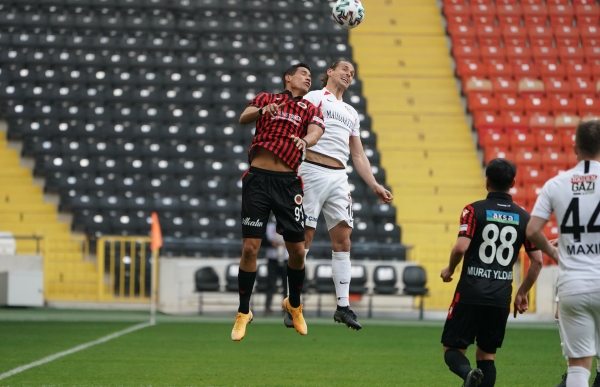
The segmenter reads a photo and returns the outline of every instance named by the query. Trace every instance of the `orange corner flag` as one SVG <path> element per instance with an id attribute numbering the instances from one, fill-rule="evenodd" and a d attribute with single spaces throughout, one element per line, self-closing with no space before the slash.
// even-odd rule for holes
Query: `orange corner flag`
<path id="1" fill-rule="evenodd" d="M 163 245 L 161 229 L 160 226 L 158 216 L 156 212 L 152 212 L 151 235 L 151 250 L 154 251 L 160 249 Z"/>

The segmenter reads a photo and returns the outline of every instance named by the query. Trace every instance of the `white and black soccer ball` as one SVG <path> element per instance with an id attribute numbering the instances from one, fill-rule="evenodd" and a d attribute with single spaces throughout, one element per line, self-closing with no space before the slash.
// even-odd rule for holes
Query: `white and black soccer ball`
<path id="1" fill-rule="evenodd" d="M 337 0 L 332 8 L 332 13 L 334 21 L 340 26 L 345 29 L 352 29 L 358 26 L 364 18 L 365 14 L 364 6 L 362 4 L 360 0 Z"/>

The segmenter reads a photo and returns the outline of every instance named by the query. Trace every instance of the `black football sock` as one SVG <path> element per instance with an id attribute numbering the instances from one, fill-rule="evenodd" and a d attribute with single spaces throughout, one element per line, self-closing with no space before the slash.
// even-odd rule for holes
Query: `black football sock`
<path id="1" fill-rule="evenodd" d="M 238 275 L 239 299 L 240 304 L 238 310 L 238 312 L 245 314 L 249 314 L 249 306 L 250 300 L 256 277 L 256 272 L 246 272 L 239 268 Z"/>
<path id="2" fill-rule="evenodd" d="M 292 269 L 288 264 L 287 269 L 287 274 L 289 286 L 289 302 L 292 307 L 295 308 L 299 307 L 301 303 L 300 298 L 301 293 L 305 277 L 305 268 L 298 270 Z"/>
<path id="3" fill-rule="evenodd" d="M 480 387 L 494 387 L 496 378 L 496 369 L 494 360 L 481 360 L 477 362 L 477 366 L 483 373 L 483 378 Z"/>
<path id="4" fill-rule="evenodd" d="M 338 305 L 337 308 L 338 311 L 345 311 L 349 310 L 349 306 L 345 306 L 343 307 Z"/>
<path id="5" fill-rule="evenodd" d="M 444 359 L 450 370 L 457 375 L 462 379 L 465 380 L 468 375 L 468 373 L 472 370 L 470 364 L 469 360 L 459 351 L 455 349 L 448 349 L 444 355 Z"/>

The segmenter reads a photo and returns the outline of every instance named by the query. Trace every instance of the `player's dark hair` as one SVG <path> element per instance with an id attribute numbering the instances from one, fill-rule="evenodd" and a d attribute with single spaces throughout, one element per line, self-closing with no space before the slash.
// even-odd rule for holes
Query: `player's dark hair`
<path id="1" fill-rule="evenodd" d="M 600 121 L 592 120 L 585 122 L 579 124 L 576 131 L 576 144 L 583 158 L 591 158 L 600 155 Z"/>
<path id="2" fill-rule="evenodd" d="M 491 159 L 486 168 L 486 176 L 488 179 L 491 190 L 503 192 L 508 192 L 515 178 L 517 169 L 515 165 L 510 161 L 502 158 Z"/>
<path id="3" fill-rule="evenodd" d="M 285 77 L 287 75 L 295 75 L 295 74 L 300 67 L 305 68 L 311 71 L 310 66 L 307 64 L 301 62 L 291 66 L 284 71 L 282 78 L 283 87 L 285 90 L 286 86 L 286 82 Z"/>
<path id="4" fill-rule="evenodd" d="M 329 77 L 327 73 L 327 71 L 323 76 L 322 74 L 320 78 L 321 82 L 321 88 L 322 88 L 326 87 Z M 335 70 L 340 63 L 346 61 L 344 60 L 338 60 L 334 62 L 333 63 L 327 70 L 331 69 L 334 70 Z"/>

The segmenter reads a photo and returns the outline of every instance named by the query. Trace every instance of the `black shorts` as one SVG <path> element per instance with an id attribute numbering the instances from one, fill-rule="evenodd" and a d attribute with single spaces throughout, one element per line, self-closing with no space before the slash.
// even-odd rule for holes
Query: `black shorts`
<path id="1" fill-rule="evenodd" d="M 271 210 L 275 216 L 277 223 L 276 231 L 283 236 L 284 241 L 293 243 L 304 242 L 304 213 L 302 204 L 303 198 L 303 186 L 302 179 L 294 172 L 277 172 L 252 167 L 244 175 L 242 179 L 243 184 L 242 191 L 242 210 L 241 214 L 243 238 L 262 238 L 265 233 Z"/>
<path id="2" fill-rule="evenodd" d="M 507 321 L 510 311 L 509 307 L 490 306 L 466 304 L 459 302 L 454 302 L 451 306 L 445 324 L 441 341 L 444 346 L 457 349 L 465 349 L 477 340 L 477 346 L 486 353 L 495 354 L 497 349 L 501 347 L 505 334 Z"/>

